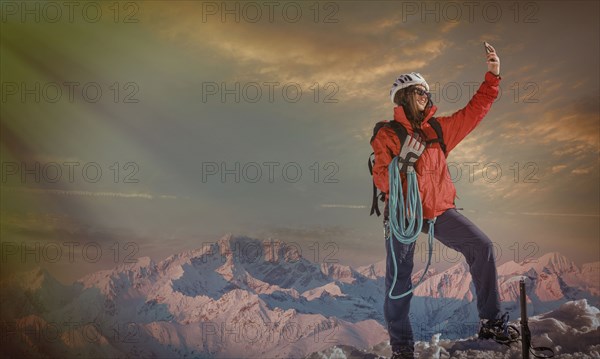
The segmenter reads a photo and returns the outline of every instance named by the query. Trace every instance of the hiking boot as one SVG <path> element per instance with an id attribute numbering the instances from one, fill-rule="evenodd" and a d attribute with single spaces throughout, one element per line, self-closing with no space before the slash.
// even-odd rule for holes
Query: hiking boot
<path id="1" fill-rule="evenodd" d="M 478 335 L 479 339 L 492 339 L 501 344 L 508 344 L 517 341 L 520 335 L 519 331 L 516 326 L 509 324 L 509 315 L 507 311 L 500 319 L 490 320 L 481 319 L 480 328 Z"/>

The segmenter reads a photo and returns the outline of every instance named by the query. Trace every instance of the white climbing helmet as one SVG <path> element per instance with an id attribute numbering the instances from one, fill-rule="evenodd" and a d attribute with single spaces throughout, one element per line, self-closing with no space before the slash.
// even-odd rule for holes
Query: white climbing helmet
<path id="1" fill-rule="evenodd" d="M 390 97 L 392 102 L 394 103 L 394 97 L 397 91 L 403 88 L 410 87 L 408 86 L 420 84 L 424 86 L 428 92 L 429 90 L 429 86 L 421 74 L 414 72 L 410 72 L 412 73 L 403 74 L 398 77 L 393 84 L 390 93 Z"/>

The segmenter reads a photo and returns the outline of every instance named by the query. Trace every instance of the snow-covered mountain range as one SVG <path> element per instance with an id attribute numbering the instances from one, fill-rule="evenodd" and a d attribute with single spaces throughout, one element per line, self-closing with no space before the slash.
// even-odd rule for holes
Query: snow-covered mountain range
<path id="1" fill-rule="evenodd" d="M 10 357 L 32 356 L 37 357 L 124 357 L 300 358 L 341 345 L 362 349 L 375 347 L 388 339 L 382 312 L 383 307 L 385 266 L 383 262 L 357 268 L 334 263 L 314 263 L 302 257 L 295 247 L 274 241 L 263 241 L 242 236 L 226 235 L 209 246 L 173 255 L 157 263 L 146 257 L 138 258 L 137 262 L 90 274 L 68 286 L 61 284 L 42 268 L 19 274 L 1 282 L 2 295 L 0 311 L 3 324 L 3 337 L 10 345 L 2 345 L 0 352 Z M 598 307 L 600 296 L 600 262 L 585 264 L 581 269 L 559 253 L 550 253 L 527 263 L 508 262 L 497 268 L 503 304 L 514 319 L 518 317 L 518 278 L 526 277 L 530 316 L 548 312 L 570 301 L 584 299 L 588 305 Z M 478 320 L 474 299 L 474 289 L 467 265 L 460 263 L 443 272 L 430 271 L 425 280 L 416 290 L 410 309 L 417 339 L 429 340 L 437 332 L 445 338 L 466 338 L 476 333 Z"/>

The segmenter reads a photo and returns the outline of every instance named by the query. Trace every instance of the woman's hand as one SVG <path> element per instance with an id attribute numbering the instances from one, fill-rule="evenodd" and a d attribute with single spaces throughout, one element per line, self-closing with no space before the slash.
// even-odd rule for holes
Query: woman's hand
<path id="1" fill-rule="evenodd" d="M 494 75 L 498 76 L 500 72 L 500 62 L 499 58 L 496 53 L 495 49 L 490 45 L 488 44 L 489 48 L 492 50 L 490 53 L 486 53 L 488 67 L 488 71 L 492 72 Z"/>

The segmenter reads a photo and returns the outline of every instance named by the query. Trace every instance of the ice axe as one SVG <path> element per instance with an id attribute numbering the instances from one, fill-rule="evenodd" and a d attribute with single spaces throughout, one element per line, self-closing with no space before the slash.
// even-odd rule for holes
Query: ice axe
<path id="1" fill-rule="evenodd" d="M 526 304 L 526 293 L 525 282 L 523 278 L 519 280 L 520 294 L 520 301 L 521 319 L 520 323 L 521 327 L 522 339 L 522 355 L 523 359 L 530 359 L 529 352 L 530 342 L 531 340 L 528 325 L 527 311 Z"/>
<path id="2" fill-rule="evenodd" d="M 522 355 L 523 359 L 529 359 L 530 350 L 532 351 L 531 353 L 537 358 L 551 358 L 555 355 L 552 349 L 547 347 L 531 347 L 531 333 L 528 326 L 528 320 L 526 302 L 526 294 L 525 281 L 522 277 L 519 282 L 520 296 L 520 302 L 521 318 L 520 323 L 522 336 L 521 340 L 522 346 Z M 546 351 L 552 353 L 549 355 L 538 355 L 533 352 Z"/>

